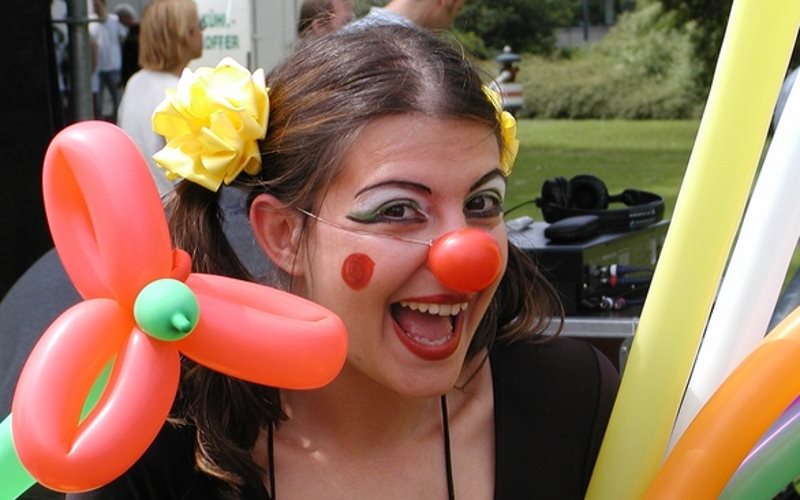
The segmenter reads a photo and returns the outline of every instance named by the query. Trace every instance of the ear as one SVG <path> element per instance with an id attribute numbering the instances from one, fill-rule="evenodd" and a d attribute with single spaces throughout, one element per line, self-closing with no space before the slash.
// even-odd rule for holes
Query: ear
<path id="1" fill-rule="evenodd" d="M 302 232 L 303 222 L 301 215 L 298 211 L 288 207 L 276 197 L 268 194 L 260 194 L 252 202 L 249 215 L 251 224 L 255 237 L 262 249 L 270 260 L 281 269 L 291 275 L 296 276 L 302 273 L 302 269 L 295 265 L 298 261 L 299 243 Z"/>

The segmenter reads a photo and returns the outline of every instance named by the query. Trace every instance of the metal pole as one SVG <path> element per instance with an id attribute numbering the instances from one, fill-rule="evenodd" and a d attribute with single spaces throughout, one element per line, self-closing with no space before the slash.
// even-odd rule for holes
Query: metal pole
<path id="1" fill-rule="evenodd" d="M 256 0 L 251 0 L 250 9 L 251 35 L 251 50 L 248 56 L 248 62 L 247 60 L 248 67 L 251 71 L 255 71 L 258 67 L 258 45 L 260 37 L 257 21 L 257 4 Z"/>
<path id="2" fill-rule="evenodd" d="M 605 26 L 613 26 L 615 17 L 614 5 L 614 0 L 605 0 Z"/>
<path id="3" fill-rule="evenodd" d="M 91 45 L 88 27 L 89 21 L 86 0 L 68 0 L 67 8 L 69 35 L 71 94 L 71 107 L 73 111 L 75 121 L 81 121 L 94 119 L 94 107 L 91 81 L 92 73 L 92 64 Z"/>
<path id="4" fill-rule="evenodd" d="M 589 38 L 589 15 L 588 0 L 582 0 L 582 16 L 583 34 L 584 42 L 588 42 Z"/>

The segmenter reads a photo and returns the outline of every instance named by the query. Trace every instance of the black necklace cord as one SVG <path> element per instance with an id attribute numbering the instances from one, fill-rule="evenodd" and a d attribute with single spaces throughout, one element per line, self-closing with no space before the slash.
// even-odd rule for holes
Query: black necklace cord
<path id="1" fill-rule="evenodd" d="M 268 459 L 268 475 L 270 487 L 270 491 L 269 494 L 270 500 L 276 500 L 275 468 L 274 465 L 274 439 L 273 435 L 274 431 L 274 423 L 270 421 L 268 429 L 268 441 L 267 445 Z"/>
<path id="2" fill-rule="evenodd" d="M 448 500 L 455 500 L 454 488 L 454 484 L 451 459 L 451 451 L 449 427 L 449 419 L 447 407 L 446 396 L 443 394 L 440 399 L 440 403 L 442 415 L 442 420 L 444 440 L 444 448 L 447 484 L 448 492 Z"/>

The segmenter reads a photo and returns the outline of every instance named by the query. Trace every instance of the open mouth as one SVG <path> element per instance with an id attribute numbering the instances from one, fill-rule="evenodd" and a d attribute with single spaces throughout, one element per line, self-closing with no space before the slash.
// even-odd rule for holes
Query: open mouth
<path id="1" fill-rule="evenodd" d="M 440 360 L 452 355 L 459 343 L 463 313 L 468 307 L 468 302 L 449 304 L 403 301 L 391 305 L 391 313 L 396 334 L 407 349 L 419 357 L 428 360 Z"/>

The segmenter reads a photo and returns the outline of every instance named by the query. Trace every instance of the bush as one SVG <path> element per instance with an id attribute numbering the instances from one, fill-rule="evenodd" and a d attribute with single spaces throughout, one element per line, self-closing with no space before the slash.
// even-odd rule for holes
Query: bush
<path id="1" fill-rule="evenodd" d="M 493 55 L 491 50 L 487 48 L 483 41 L 479 36 L 472 32 L 467 32 L 456 29 L 453 29 L 452 32 L 455 39 L 463 48 L 465 52 L 478 59 L 482 59 L 484 60 L 492 58 Z"/>
<path id="2" fill-rule="evenodd" d="M 517 80 L 523 84 L 525 95 L 525 106 L 521 112 L 521 116 L 552 118 L 601 118 L 664 119 L 698 117 L 702 106 L 703 93 L 697 90 L 696 68 L 692 65 L 691 26 L 676 30 L 670 14 L 664 14 L 659 3 L 653 3 L 633 13 L 623 15 L 605 38 L 597 44 L 569 52 L 568 58 L 554 59 L 528 55 L 524 57 Z"/>

